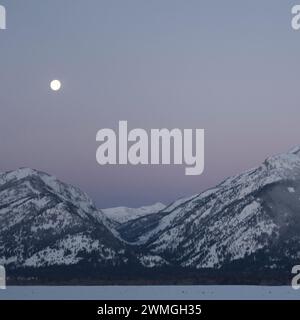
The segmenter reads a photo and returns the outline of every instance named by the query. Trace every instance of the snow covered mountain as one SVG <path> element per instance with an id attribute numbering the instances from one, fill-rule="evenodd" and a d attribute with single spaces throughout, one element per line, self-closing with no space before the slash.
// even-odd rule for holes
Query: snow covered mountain
<path id="1" fill-rule="evenodd" d="M 146 216 L 151 214 L 156 213 L 162 210 L 167 206 L 161 203 L 157 203 L 149 206 L 145 206 L 138 208 L 117 207 L 115 208 L 103 209 L 101 210 L 106 216 L 117 224 L 122 224 L 135 219 Z"/>
<path id="2" fill-rule="evenodd" d="M 139 209 L 118 208 L 98 210 L 88 196 L 76 188 L 64 183 L 45 173 L 26 168 L 0 174 L 0 265 L 5 265 L 11 270 L 25 267 L 38 269 L 65 266 L 78 270 L 78 266 L 83 266 L 82 271 L 93 265 L 96 271 L 103 267 L 116 267 L 127 276 L 128 270 L 134 274 L 143 267 L 151 268 L 159 273 L 155 277 L 162 274 L 156 267 L 166 266 L 176 270 L 211 269 L 246 271 L 252 275 L 260 274 L 260 270 L 283 270 L 289 277 L 291 268 L 300 261 L 300 148 L 296 148 L 289 152 L 268 158 L 258 167 L 227 179 L 215 187 L 197 195 L 176 201 L 167 207 L 160 204 Z M 218 273 L 215 284 L 223 273 Z M 168 271 L 164 276 L 170 276 Z"/>
<path id="3" fill-rule="evenodd" d="M 216 187 L 195 196 L 177 201 L 155 215 L 143 217 L 125 224 L 118 230 L 122 237 L 127 241 L 140 246 L 152 254 L 160 256 L 172 264 L 184 267 L 209 268 L 218 268 L 240 264 L 245 269 L 253 268 L 257 270 L 263 268 L 286 268 L 290 271 L 292 265 L 300 262 L 300 148 L 295 148 L 291 152 L 267 158 L 261 166 L 236 176 L 227 179 Z"/>
<path id="4" fill-rule="evenodd" d="M 119 265 L 127 262 L 126 247 L 123 242 L 116 238 L 106 226 L 107 218 L 99 212 L 87 195 L 78 189 L 66 184 L 47 174 L 31 169 L 24 168 L 14 171 L 0 174 L 0 264 L 11 268 L 26 267 L 44 267 L 56 265 L 72 265 L 91 262 L 101 265 Z"/>

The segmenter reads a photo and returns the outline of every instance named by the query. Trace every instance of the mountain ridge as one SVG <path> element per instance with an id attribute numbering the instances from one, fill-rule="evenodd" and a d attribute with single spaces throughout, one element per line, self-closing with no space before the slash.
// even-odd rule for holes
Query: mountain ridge
<path id="1" fill-rule="evenodd" d="M 268 250 L 268 246 L 272 247 L 271 240 L 280 238 L 282 233 L 288 234 L 284 229 L 288 229 L 286 225 L 288 219 L 293 219 L 298 222 L 300 209 L 299 179 L 300 175 L 300 148 L 295 148 L 287 153 L 270 157 L 265 160 L 262 165 L 238 175 L 226 179 L 218 185 L 195 196 L 178 201 L 166 208 L 164 212 L 160 213 L 161 219 L 154 227 L 140 234 L 138 224 L 142 230 L 148 222 L 141 219 L 135 221 L 135 230 L 137 237 L 129 239 L 132 243 L 145 246 L 152 253 L 160 254 L 171 262 L 183 266 L 192 266 L 198 268 L 220 268 L 228 262 L 246 258 L 254 254 L 263 248 Z M 272 199 L 272 204 L 277 201 L 276 206 L 282 210 L 286 210 L 284 220 L 270 204 Z M 294 207 L 289 211 L 288 209 L 292 202 Z M 280 188 L 281 199 L 278 193 L 280 192 L 275 188 Z M 240 232 L 240 237 L 237 237 L 237 232 Z M 298 247 L 293 251 L 298 252 Z M 300 256 L 298 256 L 293 260 L 297 260 Z M 280 256 L 275 259 L 280 260 Z"/>

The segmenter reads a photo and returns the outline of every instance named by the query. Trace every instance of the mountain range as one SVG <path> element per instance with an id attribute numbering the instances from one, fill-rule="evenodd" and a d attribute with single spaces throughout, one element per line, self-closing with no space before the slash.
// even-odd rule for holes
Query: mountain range
<path id="1" fill-rule="evenodd" d="M 235 283 L 238 274 L 251 283 L 285 283 L 289 278 L 292 267 L 300 262 L 300 148 L 295 148 L 289 152 L 267 158 L 260 166 L 225 180 L 215 187 L 193 196 L 178 200 L 167 206 L 160 203 L 150 206 L 136 209 L 126 208 L 98 209 L 88 196 L 77 188 L 62 182 L 50 175 L 36 170 L 25 168 L 0 174 L 0 264 L 5 266 L 12 279 L 45 277 L 50 275 L 55 280 L 68 274 L 71 279 L 86 279 L 94 277 L 111 278 L 112 282 L 122 275 L 123 279 L 130 276 L 133 282 L 152 277 L 158 283 L 163 283 L 166 276 L 176 279 L 188 277 L 191 283 L 198 282 L 209 278 L 211 283 L 221 284 L 226 276 L 226 283 Z"/>

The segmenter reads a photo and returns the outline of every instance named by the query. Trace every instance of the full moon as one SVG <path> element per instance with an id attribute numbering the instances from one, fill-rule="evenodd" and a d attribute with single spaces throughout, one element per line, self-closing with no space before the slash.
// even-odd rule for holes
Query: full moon
<path id="1" fill-rule="evenodd" d="M 61 89 L 61 82 L 58 80 L 53 80 L 52 82 L 51 80 L 50 87 L 53 91 L 57 91 Z"/>

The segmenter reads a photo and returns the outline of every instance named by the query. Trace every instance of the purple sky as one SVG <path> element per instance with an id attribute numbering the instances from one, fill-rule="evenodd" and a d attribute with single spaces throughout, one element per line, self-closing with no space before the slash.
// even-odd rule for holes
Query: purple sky
<path id="1" fill-rule="evenodd" d="M 101 208 L 120 205 L 138 206 L 159 201 L 167 203 L 182 196 L 194 194 L 214 185 L 226 177 L 257 165 L 270 155 L 284 151 L 300 143 L 300 97 L 299 82 L 300 32 L 293 31 L 290 26 L 292 1 L 285 0 L 255 1 L 192 1 L 90 0 L 86 1 L 64 0 L 0 0 L 0 4 L 6 5 L 8 30 L 0 32 L 0 170 L 5 171 L 24 166 L 43 170 L 79 187 L 90 195 Z M 189 177 L 184 175 L 184 166 L 139 166 L 99 167 L 95 157 L 97 146 L 95 139 L 98 130 L 107 127 L 117 128 L 118 120 L 127 120 L 130 128 L 204 128 L 206 132 L 206 156 L 205 171 L 202 176 Z M 57 93 L 49 91 L 49 82 L 56 77 L 62 81 L 63 89 Z"/>

